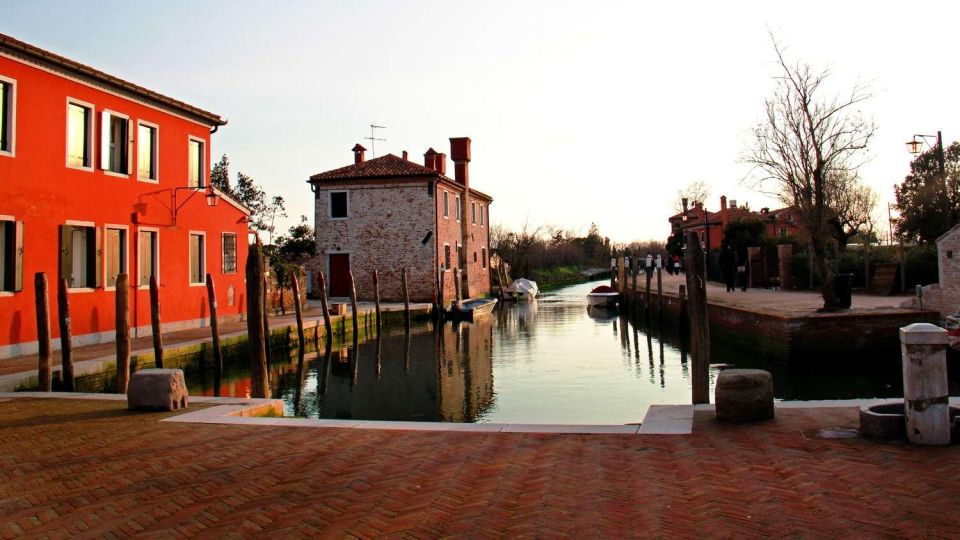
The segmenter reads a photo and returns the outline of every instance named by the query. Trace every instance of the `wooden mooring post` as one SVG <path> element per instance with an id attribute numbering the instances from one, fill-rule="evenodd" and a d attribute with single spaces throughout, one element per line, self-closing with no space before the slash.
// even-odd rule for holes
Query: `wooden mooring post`
<path id="1" fill-rule="evenodd" d="M 161 326 L 161 317 L 158 282 L 156 276 L 150 276 L 150 295 L 151 323 L 152 341 L 154 352 L 155 368 L 164 368 L 164 361 L 163 357 L 164 353 Z"/>
<path id="2" fill-rule="evenodd" d="M 352 311 L 353 329 L 354 340 L 358 339 L 359 331 L 359 314 L 354 277 L 352 271 L 349 272 L 350 282 L 350 295 Z"/>
<path id="3" fill-rule="evenodd" d="M 331 319 L 329 311 L 326 292 L 325 279 L 322 271 L 318 271 L 317 274 L 319 296 L 320 294 L 321 305 L 327 339 L 332 339 L 333 331 Z"/>
<path id="4" fill-rule="evenodd" d="M 69 392 L 74 391 L 75 387 L 74 372 L 72 358 L 72 335 L 69 302 L 68 284 L 66 279 L 61 278 L 58 283 L 58 319 L 60 332 L 62 367 L 63 390 Z"/>
<path id="5" fill-rule="evenodd" d="M 268 290 L 269 290 L 267 278 L 266 262 L 263 256 L 261 247 L 261 254 L 262 268 L 261 272 L 262 280 L 262 308 L 261 317 L 263 329 L 263 334 L 265 345 L 265 356 L 268 364 L 271 358 L 269 319 Z"/>
<path id="6" fill-rule="evenodd" d="M 658 305 L 658 315 L 663 313 L 663 300 L 662 277 L 662 270 L 661 266 L 656 267 L 657 283 Z"/>
<path id="7" fill-rule="evenodd" d="M 404 319 L 406 328 L 410 326 L 411 319 L 408 284 L 406 266 L 401 271 L 402 291 L 404 303 Z"/>
<path id="8" fill-rule="evenodd" d="M 639 297 L 639 291 L 637 287 L 637 275 L 639 270 L 638 259 L 639 261 L 637 254 L 633 254 L 635 255 L 630 259 L 630 263 L 627 267 L 627 272 L 625 276 L 632 274 L 632 290 L 631 295 L 625 294 L 625 299 L 629 299 L 629 303 L 632 304 L 634 313 L 636 314 Z"/>
<path id="9" fill-rule="evenodd" d="M 651 291 L 651 284 L 653 269 L 649 267 L 645 267 L 645 282 L 644 309 L 647 314 L 649 314 L 651 307 L 650 295 Z"/>
<path id="10" fill-rule="evenodd" d="M 710 347 L 709 324 L 707 309 L 706 282 L 706 274 L 704 254 L 697 233 L 692 231 L 688 233 L 686 261 L 687 269 L 686 279 L 689 298 L 688 307 L 692 365 L 691 373 L 692 391 L 692 399 L 694 404 L 705 404 L 710 402 L 709 393 L 709 363 Z"/>
<path id="11" fill-rule="evenodd" d="M 51 345 L 48 285 L 45 272 L 36 272 L 35 277 L 35 307 L 38 341 L 38 387 L 40 391 L 50 392 L 52 388 Z"/>
<path id="12" fill-rule="evenodd" d="M 214 281 L 211 273 L 206 273 L 206 286 L 208 297 L 208 303 L 210 311 L 210 324 L 212 339 L 212 347 L 214 366 L 214 397 L 220 397 L 220 389 L 222 378 L 223 363 L 218 324 L 218 307 L 216 297 Z"/>
<path id="13" fill-rule="evenodd" d="M 258 242 L 250 246 L 246 268 L 247 318 L 251 379 L 251 398 L 269 398 L 269 393 L 266 351 L 267 346 L 264 325 L 265 291 L 263 274 L 264 270 L 261 246 Z"/>
<path id="14" fill-rule="evenodd" d="M 300 298 L 300 290 L 296 272 L 291 273 L 291 290 L 293 297 L 295 312 L 295 316 L 297 328 L 298 344 L 301 356 L 304 354 L 305 348 L 305 338 L 303 322 L 301 299 Z"/>
<path id="15" fill-rule="evenodd" d="M 116 308 L 115 312 L 116 334 L 116 359 L 117 373 L 116 394 L 126 394 L 130 375 L 130 337 L 129 326 L 130 322 L 129 309 L 129 281 L 128 274 L 122 273 L 117 276 L 115 287 Z"/>
<path id="16" fill-rule="evenodd" d="M 378 336 L 381 328 L 381 309 L 379 285 L 378 271 L 374 269 L 373 274 L 374 300 L 375 300 L 375 329 Z"/>
<path id="17" fill-rule="evenodd" d="M 455 300 L 458 305 L 461 303 L 461 279 L 460 268 L 455 269 L 453 274 L 454 282 Z"/>

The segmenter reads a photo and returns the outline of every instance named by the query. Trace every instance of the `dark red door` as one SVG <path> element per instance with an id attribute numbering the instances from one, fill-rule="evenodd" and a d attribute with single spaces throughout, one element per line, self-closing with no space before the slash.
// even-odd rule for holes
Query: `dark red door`
<path id="1" fill-rule="evenodd" d="M 329 297 L 350 297 L 350 276 L 349 278 L 350 269 L 349 254 L 329 254 L 330 291 Z"/>

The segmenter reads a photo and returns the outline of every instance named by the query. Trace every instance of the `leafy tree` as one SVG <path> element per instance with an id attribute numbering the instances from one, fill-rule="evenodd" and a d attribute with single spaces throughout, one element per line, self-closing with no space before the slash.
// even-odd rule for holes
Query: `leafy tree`
<path id="1" fill-rule="evenodd" d="M 233 191 L 229 183 L 229 161 L 227 155 L 224 154 L 218 163 L 212 167 L 210 177 L 211 185 L 221 191 L 229 195 L 234 196 Z"/>
<path id="2" fill-rule="evenodd" d="M 866 148 L 875 131 L 875 126 L 855 109 L 871 96 L 863 86 L 856 85 L 844 96 L 825 97 L 823 86 L 830 72 L 815 70 L 805 63 L 788 64 L 778 43 L 772 40 L 781 73 L 776 79 L 777 85 L 773 96 L 765 101 L 765 119 L 753 129 L 751 143 L 743 157 L 743 161 L 753 165 L 761 174 L 757 188 L 768 182 L 773 184 L 774 192 L 797 208 L 800 219 L 809 233 L 815 268 L 822 279 L 823 310 L 839 309 L 839 300 L 834 291 L 834 273 L 827 263 L 827 246 L 833 235 L 828 221 L 831 216 L 830 203 L 830 175 L 840 172 L 854 173 L 858 166 L 856 160 Z"/>
<path id="3" fill-rule="evenodd" d="M 723 232 L 723 242 L 730 245 L 733 250 L 739 253 L 749 247 L 758 247 L 762 244 L 765 233 L 765 226 L 760 220 L 754 219 L 743 219 L 728 223 Z"/>
<path id="4" fill-rule="evenodd" d="M 938 149 L 932 149 L 917 156 L 910 164 L 911 173 L 906 176 L 902 184 L 895 187 L 896 204 L 900 214 L 896 224 L 896 234 L 904 240 L 930 244 L 960 221 L 960 143 L 954 142 L 945 150 L 944 163 L 945 182 L 941 180 L 939 157 Z"/>
<path id="5" fill-rule="evenodd" d="M 294 264 L 298 266 L 302 266 L 311 260 L 316 256 L 316 247 L 314 229 L 310 226 L 307 216 L 301 215 L 299 223 L 290 227 L 286 235 L 278 237 L 276 243 L 278 256 L 285 262 Z"/>

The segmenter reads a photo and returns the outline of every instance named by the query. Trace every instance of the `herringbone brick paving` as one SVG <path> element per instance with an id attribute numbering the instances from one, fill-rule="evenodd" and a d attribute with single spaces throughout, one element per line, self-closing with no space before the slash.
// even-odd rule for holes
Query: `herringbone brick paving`
<path id="1" fill-rule="evenodd" d="M 0 527 L 1 536 L 168 537 L 358 537 L 397 536 L 421 538 L 456 536 L 484 538 L 509 536 L 660 537 L 960 537 L 960 447 L 928 448 L 855 439 L 821 439 L 820 428 L 856 426 L 856 409 L 780 410 L 775 422 L 749 426 L 724 426 L 698 411 L 692 436 L 504 434 L 196 425 L 158 422 L 165 414 L 128 414 L 121 402 L 16 399 L 0 403 Z"/>

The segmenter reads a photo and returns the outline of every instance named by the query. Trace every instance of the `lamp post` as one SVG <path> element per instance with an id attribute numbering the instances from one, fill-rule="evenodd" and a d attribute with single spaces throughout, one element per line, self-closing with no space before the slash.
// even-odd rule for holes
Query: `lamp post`
<path id="1" fill-rule="evenodd" d="M 938 163 L 938 167 L 941 195 L 940 203 L 944 208 L 940 209 L 944 211 L 948 210 L 946 181 L 945 168 L 945 154 L 942 141 L 942 132 L 938 130 L 936 135 L 914 134 L 911 141 L 906 142 L 909 154 L 917 155 L 922 151 L 922 147 L 925 142 L 929 148 L 936 149 L 936 158 Z M 936 140 L 935 146 L 931 144 L 927 140 Z"/>

